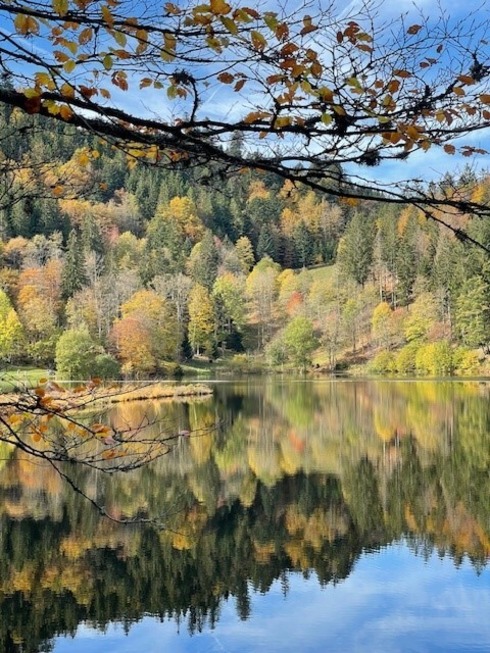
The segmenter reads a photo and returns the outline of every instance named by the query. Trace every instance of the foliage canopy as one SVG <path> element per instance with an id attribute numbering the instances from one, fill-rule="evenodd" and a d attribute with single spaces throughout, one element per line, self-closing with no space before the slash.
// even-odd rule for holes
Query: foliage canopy
<path id="1" fill-rule="evenodd" d="M 365 0 L 347 16 L 333 2 L 278 5 L 277 11 L 220 0 L 182 3 L 167 2 L 157 10 L 152 3 L 135 3 L 124 0 L 39 0 L 35 2 L 12 0 L 0 4 L 0 19 L 4 27 L 0 36 L 1 71 L 9 83 L 0 88 L 0 101 L 33 114 L 39 114 L 92 131 L 126 152 L 131 162 L 140 160 L 161 166 L 201 166 L 213 161 L 213 173 L 203 167 L 203 182 L 237 172 L 246 167 L 271 172 L 335 196 L 372 199 L 373 183 L 361 170 L 385 161 L 403 160 L 417 153 L 440 148 L 449 156 L 458 153 L 468 157 L 486 152 L 470 143 L 452 141 L 487 128 L 490 112 L 487 24 L 479 13 L 453 19 L 442 10 L 412 23 L 386 15 L 387 3 Z M 416 204 L 430 211 L 441 206 L 474 211 L 484 209 L 450 189 L 445 193 L 424 189 L 413 180 L 403 186 L 379 183 L 373 185 L 385 201 Z"/>

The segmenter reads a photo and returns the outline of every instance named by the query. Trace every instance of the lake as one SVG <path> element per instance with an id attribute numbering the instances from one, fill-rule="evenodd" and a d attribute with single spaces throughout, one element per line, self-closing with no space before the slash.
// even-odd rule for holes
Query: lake
<path id="1" fill-rule="evenodd" d="M 171 452 L 137 472 L 111 476 L 88 469 L 68 470 L 80 493 L 76 493 L 52 468 L 0 447 L 0 650 L 6 653 L 54 653 L 271 652 L 490 652 L 490 384 L 480 381 L 357 381 L 255 379 L 214 383 L 214 397 L 193 401 L 118 404 L 104 416 L 113 426 L 137 424 L 146 418 L 173 431 L 196 433 L 178 438 Z M 114 519 L 102 518 L 88 499 L 103 507 Z M 117 520 L 134 518 L 137 523 L 123 526 Z M 162 527 L 141 521 L 154 517 Z"/>

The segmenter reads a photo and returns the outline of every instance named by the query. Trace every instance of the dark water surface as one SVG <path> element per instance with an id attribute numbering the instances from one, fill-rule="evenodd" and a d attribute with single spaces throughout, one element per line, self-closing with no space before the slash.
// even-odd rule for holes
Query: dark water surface
<path id="1" fill-rule="evenodd" d="M 213 435 L 181 437 L 171 453 L 137 473 L 109 477 L 99 472 L 78 469 L 71 473 L 78 487 L 117 519 L 160 515 L 166 526 L 163 530 L 142 523 L 126 527 L 99 516 L 90 503 L 65 485 L 54 470 L 1 447 L 0 456 L 0 653 L 33 653 L 52 650 L 56 653 L 265 652 L 387 651 L 392 652 L 490 652 L 490 385 L 483 382 L 255 381 L 216 383 L 214 399 L 188 403 L 123 404 L 106 416 L 114 426 L 139 423 L 143 417 L 167 421 L 169 430 L 190 431 L 220 423 Z"/>

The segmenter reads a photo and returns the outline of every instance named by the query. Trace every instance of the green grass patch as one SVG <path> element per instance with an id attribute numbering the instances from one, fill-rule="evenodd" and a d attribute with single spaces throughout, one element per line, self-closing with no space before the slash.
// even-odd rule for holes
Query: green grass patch
<path id="1" fill-rule="evenodd" d="M 40 379 L 49 377 L 46 368 L 40 368 L 27 366 L 23 367 L 3 366 L 5 367 L 0 368 L 0 391 L 4 392 L 11 390 L 15 387 L 19 386 L 24 387 L 33 387 L 37 385 Z"/>

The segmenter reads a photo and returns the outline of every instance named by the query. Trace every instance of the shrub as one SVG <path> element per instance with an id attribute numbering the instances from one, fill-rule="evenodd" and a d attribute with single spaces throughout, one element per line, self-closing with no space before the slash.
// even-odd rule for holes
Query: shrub
<path id="1" fill-rule="evenodd" d="M 106 353 L 101 353 L 95 357 L 94 364 L 94 375 L 103 379 L 116 379 L 120 377 L 121 371 L 118 361 L 112 356 Z"/>
<path id="2" fill-rule="evenodd" d="M 414 374 L 416 370 L 416 359 L 417 353 L 420 347 L 420 343 L 412 342 L 403 347 L 402 349 L 397 352 L 395 360 L 395 368 L 398 373 L 404 375 Z"/>
<path id="3" fill-rule="evenodd" d="M 390 374 L 394 372 L 395 368 L 395 357 L 393 353 L 389 351 L 380 351 L 370 363 L 368 367 L 369 372 L 375 374 Z"/>
<path id="4" fill-rule="evenodd" d="M 453 355 L 454 366 L 456 374 L 464 376 L 469 376 L 481 374 L 481 365 L 477 352 L 463 347 L 459 347 L 454 350 Z"/>
<path id="5" fill-rule="evenodd" d="M 453 356 L 452 348 L 447 340 L 440 341 L 421 346 L 416 353 L 416 370 L 418 374 L 434 376 L 444 376 L 452 374 L 454 369 Z"/>

